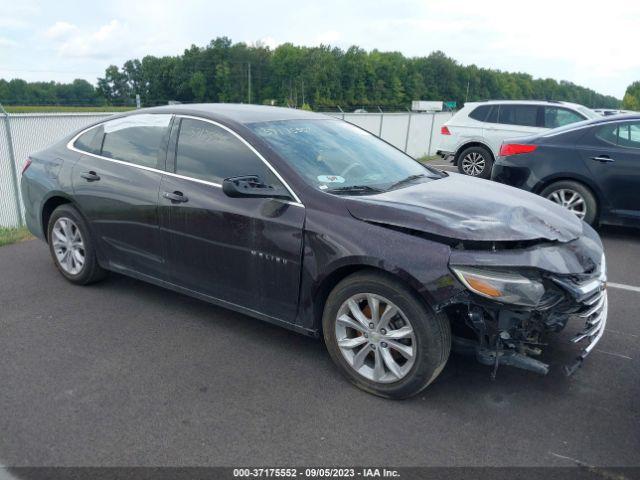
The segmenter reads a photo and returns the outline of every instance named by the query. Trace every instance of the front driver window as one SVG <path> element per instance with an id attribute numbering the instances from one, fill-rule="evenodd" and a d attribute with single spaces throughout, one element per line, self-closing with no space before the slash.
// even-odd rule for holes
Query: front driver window
<path id="1" fill-rule="evenodd" d="M 258 175 L 264 183 L 274 186 L 282 186 L 275 175 L 255 153 L 233 134 L 226 130 L 209 122 L 186 118 L 182 118 L 180 126 L 176 156 L 176 173 L 182 175 L 211 182 L 220 183 L 226 178 L 238 176 L 253 175 Z"/>

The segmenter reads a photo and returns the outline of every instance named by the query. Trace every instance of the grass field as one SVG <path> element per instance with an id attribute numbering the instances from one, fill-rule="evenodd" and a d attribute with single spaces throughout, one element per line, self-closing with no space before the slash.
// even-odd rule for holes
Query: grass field
<path id="1" fill-rule="evenodd" d="M 32 236 L 29 231 L 25 227 L 19 228 L 14 228 L 0 227 L 0 247 L 32 238 Z"/>
<path id="2" fill-rule="evenodd" d="M 4 106 L 4 109 L 9 113 L 58 113 L 81 112 L 83 113 L 88 112 L 119 112 L 132 110 L 136 107 L 110 106 Z"/>

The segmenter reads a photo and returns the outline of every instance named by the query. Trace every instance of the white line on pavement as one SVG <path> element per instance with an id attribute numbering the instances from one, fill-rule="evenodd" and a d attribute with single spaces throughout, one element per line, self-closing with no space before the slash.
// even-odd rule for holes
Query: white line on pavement
<path id="1" fill-rule="evenodd" d="M 610 352 L 598 349 L 595 349 L 597 352 L 613 356 L 626 359 L 632 360 L 634 358 L 625 355 L 612 352 Z"/>
<path id="2" fill-rule="evenodd" d="M 640 293 L 640 287 L 633 286 L 629 285 L 616 283 L 612 282 L 607 282 L 607 286 L 614 288 Z"/>
<path id="3" fill-rule="evenodd" d="M 608 328 L 606 330 L 607 333 L 612 333 L 631 337 L 636 338 L 640 337 L 638 335 L 622 332 Z"/>

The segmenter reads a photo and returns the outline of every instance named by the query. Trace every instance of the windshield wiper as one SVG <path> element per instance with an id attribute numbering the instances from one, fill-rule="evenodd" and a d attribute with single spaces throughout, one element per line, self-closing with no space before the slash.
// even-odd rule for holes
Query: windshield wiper
<path id="1" fill-rule="evenodd" d="M 339 194 L 362 193 L 380 193 L 384 190 L 366 185 L 350 185 L 352 186 L 347 186 L 332 188 L 324 191 L 330 193 Z"/>
<path id="2" fill-rule="evenodd" d="M 420 178 L 434 178 L 424 174 L 415 174 L 407 177 L 391 185 L 387 190 L 392 190 L 399 187 L 403 185 L 411 182 Z"/>

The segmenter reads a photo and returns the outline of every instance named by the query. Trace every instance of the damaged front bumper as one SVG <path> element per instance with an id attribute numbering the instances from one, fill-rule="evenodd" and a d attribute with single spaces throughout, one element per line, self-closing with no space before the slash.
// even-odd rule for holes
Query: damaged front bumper
<path id="1" fill-rule="evenodd" d="M 606 288 L 606 278 L 603 274 L 599 278 L 584 285 L 577 292 L 580 296 L 581 310 L 575 315 L 584 322 L 582 329 L 570 339 L 572 343 L 584 345 L 583 349 L 573 364 L 563 366 L 564 370 L 567 375 L 571 375 L 579 368 L 583 361 L 595 347 L 603 335 L 606 327 L 608 312 L 608 298 Z M 570 288 L 570 284 L 564 282 L 565 288 Z"/>
<path id="2" fill-rule="evenodd" d="M 453 346 L 458 352 L 474 354 L 479 362 L 493 367 L 493 377 L 500 365 L 509 365 L 542 374 L 548 374 L 551 365 L 539 359 L 552 338 L 565 329 L 569 334 L 568 344 L 580 348 L 573 360 L 562 366 L 564 373 L 570 375 L 574 373 L 599 342 L 605 330 L 608 312 L 608 300 L 606 288 L 606 267 L 601 245 L 598 238 L 591 235 L 573 242 L 545 247 L 537 246 L 522 250 L 479 252 L 461 252 L 453 257 L 454 262 L 463 259 L 467 266 L 472 256 L 485 268 L 506 268 L 510 272 L 535 270 L 533 277 L 544 285 L 545 294 L 535 306 L 516 305 L 485 298 L 467 285 L 467 289 L 450 299 L 444 310 L 452 320 Z M 530 262 L 532 249 L 539 262 Z M 554 259 L 553 268 L 550 259 Z"/>

